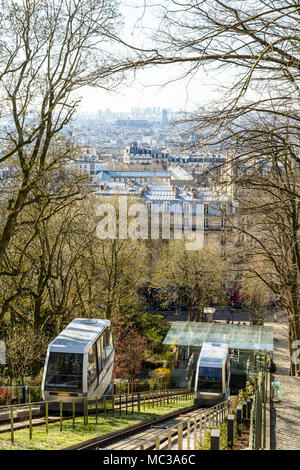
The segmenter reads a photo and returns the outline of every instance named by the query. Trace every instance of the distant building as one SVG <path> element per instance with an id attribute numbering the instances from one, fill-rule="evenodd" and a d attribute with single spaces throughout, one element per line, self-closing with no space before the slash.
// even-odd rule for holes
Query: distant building
<path id="1" fill-rule="evenodd" d="M 74 169 L 80 173 L 82 174 L 87 173 L 92 180 L 96 173 L 107 168 L 107 163 L 103 160 L 99 159 L 96 155 L 84 155 L 84 158 L 82 159 L 71 161 L 67 164 L 67 168 Z"/>
<path id="2" fill-rule="evenodd" d="M 159 184 L 186 186 L 192 185 L 193 181 L 193 176 L 180 167 L 171 167 L 167 170 L 142 170 L 138 171 L 134 170 L 98 170 L 97 175 L 98 185 L 102 182 L 117 182 L 124 183 L 135 182 L 141 184 L 153 182 Z"/>
<path id="3" fill-rule="evenodd" d="M 116 121 L 116 123 L 117 125 L 123 127 L 146 127 L 152 125 L 148 120 L 136 120 L 128 119 L 122 120 L 124 119 L 120 119 Z"/>
<path id="4" fill-rule="evenodd" d="M 161 163 L 169 161 L 169 155 L 167 152 L 163 152 L 144 147 L 138 147 L 137 142 L 133 142 L 133 143 L 126 147 L 123 154 L 123 162 L 127 164 L 144 164 Z"/>
<path id="5" fill-rule="evenodd" d="M 114 196 L 133 196 L 145 203 L 147 210 L 149 216 L 168 216 L 167 218 L 170 230 L 170 238 L 178 238 L 178 232 L 189 231 L 193 232 L 200 230 L 203 234 L 203 242 L 217 244 L 223 253 L 228 239 L 227 235 L 232 231 L 232 228 L 226 224 L 225 214 L 233 214 L 235 210 L 230 193 L 223 192 L 223 194 L 212 191 L 209 187 L 197 188 L 183 188 L 166 184 L 142 181 L 143 180 L 135 181 L 102 181 L 98 189 L 92 195 L 99 196 L 104 199 L 108 199 Z M 131 176 L 136 175 L 137 172 L 131 172 Z M 159 223 L 163 225 L 162 218 Z M 141 173 L 151 173 L 149 172 L 140 172 Z"/>
<path id="6" fill-rule="evenodd" d="M 167 123 L 168 125 L 168 113 L 167 109 L 163 109 L 162 112 L 162 124 L 166 125 Z"/>

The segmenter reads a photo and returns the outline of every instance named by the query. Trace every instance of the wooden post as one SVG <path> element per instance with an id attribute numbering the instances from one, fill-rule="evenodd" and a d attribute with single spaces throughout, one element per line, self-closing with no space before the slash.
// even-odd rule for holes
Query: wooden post
<path id="1" fill-rule="evenodd" d="M 62 399 L 60 402 L 60 432 L 62 432 Z"/>
<path id="2" fill-rule="evenodd" d="M 122 413 L 122 403 L 121 394 L 119 394 L 119 413 L 120 417 Z"/>
<path id="3" fill-rule="evenodd" d="M 199 425 L 199 441 L 201 444 L 202 440 L 202 434 L 203 422 L 203 418 L 204 416 L 201 412 L 200 416 Z"/>
<path id="4" fill-rule="evenodd" d="M 74 430 L 75 428 L 75 399 L 73 399 L 72 408 L 72 418 L 73 422 L 72 424 Z"/>
<path id="5" fill-rule="evenodd" d="M 84 425 L 86 426 L 88 423 L 88 403 L 87 398 L 84 398 Z"/>
<path id="6" fill-rule="evenodd" d="M 13 408 L 14 407 L 10 406 L 10 414 L 11 430 L 11 443 L 14 443 L 14 423 Z"/>
<path id="7" fill-rule="evenodd" d="M 239 406 L 238 405 L 236 414 L 237 418 L 237 424 L 238 432 L 239 436 L 241 436 L 241 432 L 242 416 L 242 408 L 243 407 Z"/>
<path id="8" fill-rule="evenodd" d="M 30 402 L 29 404 L 29 438 L 31 441 L 32 437 L 32 406 Z"/>
<path id="9" fill-rule="evenodd" d="M 188 419 L 187 424 L 187 449 L 190 450 L 190 419 Z"/>
<path id="10" fill-rule="evenodd" d="M 156 436 L 156 447 L 155 445 L 156 450 L 159 450 L 160 448 L 160 437 L 158 436 Z"/>
<path id="11" fill-rule="evenodd" d="M 126 392 L 126 416 L 128 413 L 128 395 Z"/>
<path id="12" fill-rule="evenodd" d="M 171 438 L 172 440 L 171 429 L 168 429 L 168 450 L 171 450 L 172 445 Z"/>
<path id="13" fill-rule="evenodd" d="M 180 423 L 178 426 L 178 450 L 182 450 L 183 448 L 183 425 Z"/>
<path id="14" fill-rule="evenodd" d="M 115 398 L 113 394 L 112 399 L 112 416 L 114 417 L 115 402 Z"/>
<path id="15" fill-rule="evenodd" d="M 197 418 L 195 415 L 194 420 L 194 450 L 196 449 L 197 435 Z"/>
<path id="16" fill-rule="evenodd" d="M 141 406 L 141 401 L 140 392 L 138 392 L 138 411 L 140 414 L 141 408 L 140 410 Z"/>
<path id="17" fill-rule="evenodd" d="M 48 413 L 49 415 L 48 410 L 48 402 L 46 402 L 45 405 L 45 424 L 46 432 L 48 435 Z"/>
<path id="18" fill-rule="evenodd" d="M 144 407 L 144 411 L 145 413 L 146 403 L 146 392 L 144 392 L 143 401 Z"/>
<path id="19" fill-rule="evenodd" d="M 107 396 L 104 396 L 104 416 L 106 420 L 107 417 Z"/>
<path id="20" fill-rule="evenodd" d="M 227 441 L 228 447 L 232 449 L 234 444 L 234 415 L 232 414 L 233 415 L 228 415 L 227 422 Z"/>
<path id="21" fill-rule="evenodd" d="M 96 397 L 95 406 L 95 411 L 96 423 L 98 423 L 98 397 Z"/>
<path id="22" fill-rule="evenodd" d="M 132 413 L 134 413 L 134 393 L 132 393 Z"/>
<path id="23" fill-rule="evenodd" d="M 211 432 L 211 450 L 219 450 L 220 444 L 220 430 L 216 429 L 212 429 Z"/>

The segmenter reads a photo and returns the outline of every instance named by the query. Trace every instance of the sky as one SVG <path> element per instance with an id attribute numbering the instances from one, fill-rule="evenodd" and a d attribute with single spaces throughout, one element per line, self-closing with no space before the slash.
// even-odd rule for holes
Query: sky
<path id="1" fill-rule="evenodd" d="M 181 109 L 188 111 L 207 105 L 216 96 L 215 88 L 210 77 L 200 74 L 192 80 L 181 80 L 170 83 L 179 73 L 178 66 L 168 65 L 138 71 L 134 79 L 129 77 L 128 83 L 118 87 L 118 91 L 110 92 L 93 88 L 86 88 L 81 92 L 82 100 L 79 110 L 81 112 L 93 113 L 100 109 L 109 108 L 113 111 L 130 111 L 131 107 L 154 107 Z M 150 26 L 156 23 L 148 6 L 152 0 L 121 0 L 121 10 L 125 23 L 122 33 L 125 40 L 141 46 L 146 43 L 144 32 L 150 31 Z M 145 2 L 147 9 L 143 8 Z M 138 8 L 134 6 L 137 2 Z"/>

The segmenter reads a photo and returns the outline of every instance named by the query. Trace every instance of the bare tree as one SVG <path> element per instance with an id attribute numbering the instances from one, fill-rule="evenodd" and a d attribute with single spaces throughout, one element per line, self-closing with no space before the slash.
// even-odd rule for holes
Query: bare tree
<path id="1" fill-rule="evenodd" d="M 246 266 L 243 266 L 243 275 L 240 281 L 241 289 L 241 296 L 243 303 L 247 308 L 249 312 L 250 316 L 250 320 L 253 325 L 263 325 L 268 310 L 268 306 L 271 300 L 271 291 L 261 279 L 257 277 L 257 275 L 253 273 L 251 266 L 248 267 L 249 271 L 246 270 Z"/>
<path id="2" fill-rule="evenodd" d="M 203 320 L 204 314 L 203 310 L 205 306 L 208 306 L 213 297 L 218 297 L 222 298 L 222 286 L 225 276 L 225 264 L 220 255 L 219 251 L 216 247 L 207 245 L 196 251 L 190 251 L 185 249 L 185 245 L 183 241 L 170 242 L 170 243 L 162 249 L 162 254 L 154 266 L 152 278 L 152 283 L 161 289 L 160 295 L 163 301 L 167 303 L 170 301 L 170 297 L 175 294 L 180 303 L 186 303 L 189 314 L 189 320 Z"/>
<path id="3" fill-rule="evenodd" d="M 199 147 L 203 143 L 230 151 L 232 156 L 223 167 L 223 183 L 231 186 L 239 207 L 239 218 L 234 220 L 227 215 L 239 235 L 247 240 L 240 248 L 239 271 L 251 261 L 251 272 L 281 299 L 287 311 L 291 352 L 292 356 L 294 341 L 300 340 L 299 309 L 300 276 L 299 227 L 300 176 L 299 171 L 299 85 L 300 71 L 299 48 L 300 38 L 298 26 L 299 22 L 300 6 L 297 1 L 261 0 L 250 2 L 211 0 L 206 1 L 190 0 L 186 2 L 172 0 L 163 6 L 163 20 L 156 36 L 159 42 L 159 52 L 154 60 L 155 64 L 182 64 L 184 76 L 193 76 L 203 69 L 224 78 L 223 98 L 218 98 L 205 113 L 196 113 L 186 116 L 185 123 L 189 124 L 189 131 L 198 137 L 189 146 Z M 291 374 L 295 374 L 298 366 L 291 362 Z"/>
<path id="4" fill-rule="evenodd" d="M 31 328 L 15 327 L 10 331 L 6 340 L 7 360 L 10 371 L 14 378 L 19 379 L 24 376 L 32 374 L 33 370 L 39 371 L 40 364 L 44 361 L 45 356 L 48 344 L 47 338 L 43 332 L 37 331 L 33 334 Z"/>
<path id="5" fill-rule="evenodd" d="M 1 152 L 0 163 L 5 162 L 13 167 L 18 178 L 18 183 L 13 191 L 7 191 L 4 216 L 2 221 L 0 237 L 0 261 L 2 261 L 24 205 L 28 204 L 28 196 L 35 186 L 50 170 L 65 162 L 74 155 L 74 146 L 70 135 L 63 131 L 73 116 L 80 101 L 78 93 L 83 86 L 110 88 L 118 81 L 115 74 L 136 65 L 124 55 L 124 50 L 128 50 L 127 45 L 117 37 L 121 22 L 115 0 L 11 0 L 2 0 L 0 4 L 0 103 L 2 123 L 0 134 Z"/>

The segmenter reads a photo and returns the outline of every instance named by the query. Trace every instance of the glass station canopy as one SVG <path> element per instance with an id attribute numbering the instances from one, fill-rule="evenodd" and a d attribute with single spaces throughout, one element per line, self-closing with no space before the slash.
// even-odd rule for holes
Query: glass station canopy
<path id="1" fill-rule="evenodd" d="M 242 350 L 265 351 L 273 351 L 273 328 L 264 326 L 255 326 L 231 324 L 198 322 L 182 322 L 173 322 L 171 327 L 163 343 L 168 345 L 200 347 L 203 342 L 218 342 L 227 343 L 229 348 Z"/>

